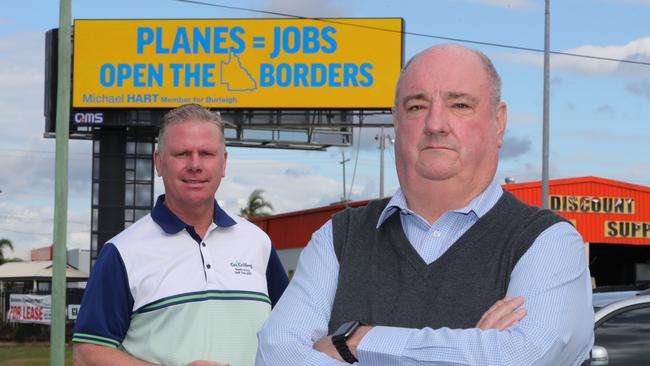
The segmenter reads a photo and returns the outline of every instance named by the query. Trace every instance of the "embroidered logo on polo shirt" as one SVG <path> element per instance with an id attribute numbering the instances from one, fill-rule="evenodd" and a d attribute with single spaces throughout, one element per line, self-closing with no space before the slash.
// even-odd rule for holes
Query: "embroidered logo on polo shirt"
<path id="1" fill-rule="evenodd" d="M 236 260 L 236 261 L 230 263 L 231 268 L 235 269 L 234 270 L 234 274 L 239 275 L 251 275 L 252 273 L 253 265 L 244 261 L 240 260 Z"/>

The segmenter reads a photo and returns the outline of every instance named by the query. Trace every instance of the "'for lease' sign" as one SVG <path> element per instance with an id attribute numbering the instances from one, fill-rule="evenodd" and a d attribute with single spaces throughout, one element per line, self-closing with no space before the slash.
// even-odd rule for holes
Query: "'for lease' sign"
<path id="1" fill-rule="evenodd" d="M 10 306 L 7 318 L 8 322 L 29 323 L 51 324 L 51 296 L 49 295 L 10 294 Z"/>

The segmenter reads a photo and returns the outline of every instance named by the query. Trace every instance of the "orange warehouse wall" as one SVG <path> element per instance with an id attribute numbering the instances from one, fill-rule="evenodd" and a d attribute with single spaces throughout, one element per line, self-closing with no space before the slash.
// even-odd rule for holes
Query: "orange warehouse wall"
<path id="1" fill-rule="evenodd" d="M 549 189 L 552 204 L 553 196 L 574 197 L 574 200 L 601 200 L 601 209 L 606 199 L 632 199 L 634 203 L 634 213 L 605 213 L 583 212 L 579 210 L 555 211 L 571 221 L 582 235 L 585 242 L 596 243 L 650 245 L 650 187 L 641 186 L 597 177 L 582 177 L 578 178 L 550 180 Z M 335 204 L 329 206 L 271 216 L 250 219 L 269 235 L 276 249 L 302 248 L 308 243 L 313 232 L 322 226 L 331 216 L 347 207 L 345 204 Z M 507 184 L 503 187 L 528 204 L 541 206 L 541 182 Z M 610 231 L 607 226 L 608 221 L 628 227 L 627 237 L 606 235 Z M 348 202 L 349 207 L 365 206 L 369 201 Z M 630 237 L 632 225 L 636 225 L 636 238 Z M 617 234 L 623 234 L 623 230 L 617 230 Z M 648 231 L 643 233 L 644 227 Z"/>
<path id="2" fill-rule="evenodd" d="M 313 233 L 329 220 L 331 216 L 341 211 L 347 207 L 357 207 L 366 205 L 369 201 L 359 201 L 346 204 L 335 204 L 323 207 L 271 216 L 253 218 L 249 220 L 267 233 L 276 249 L 280 249 L 303 248 L 309 241 Z"/>
<path id="3" fill-rule="evenodd" d="M 549 185 L 549 204 L 556 212 L 571 221 L 582 235 L 585 242 L 594 243 L 608 243 L 650 245 L 650 188 L 596 177 L 563 179 L 551 181 Z M 509 184 L 502 186 L 524 202 L 534 205 L 541 206 L 541 182 Z M 624 212 L 605 212 L 606 201 L 610 203 L 609 211 L 619 210 Z M 600 208 L 600 212 L 593 212 L 594 208 Z M 574 203 L 567 202 L 570 196 Z"/>

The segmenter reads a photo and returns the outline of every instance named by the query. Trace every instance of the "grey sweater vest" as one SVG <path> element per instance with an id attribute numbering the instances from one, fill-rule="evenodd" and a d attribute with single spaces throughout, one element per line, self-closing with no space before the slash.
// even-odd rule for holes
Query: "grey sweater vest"
<path id="1" fill-rule="evenodd" d="M 543 230 L 564 219 L 552 212 L 524 204 L 505 190 L 497 203 L 466 232 L 437 260 L 427 265 L 412 246 L 403 231 L 399 213 L 394 213 L 376 230 L 378 219 L 389 199 L 373 201 L 364 207 L 346 210 L 333 216 L 333 236 L 334 248 L 340 265 L 338 284 L 329 324 L 329 335 L 344 321 L 358 320 L 366 324 L 404 327 L 420 329 L 426 327 L 472 328 L 491 305 L 505 296 L 513 268 Z"/>

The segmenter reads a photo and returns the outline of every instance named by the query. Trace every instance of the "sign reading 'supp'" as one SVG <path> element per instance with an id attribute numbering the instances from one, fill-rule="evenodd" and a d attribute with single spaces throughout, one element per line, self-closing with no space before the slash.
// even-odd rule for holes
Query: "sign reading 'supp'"
<path id="1" fill-rule="evenodd" d="M 75 20 L 74 29 L 73 108 L 157 108 L 172 107 L 185 103 L 196 103 L 216 108 L 323 108 L 386 109 L 392 107 L 394 90 L 402 64 L 403 20 L 398 18 L 375 19 L 292 19 L 164 20 Z"/>

